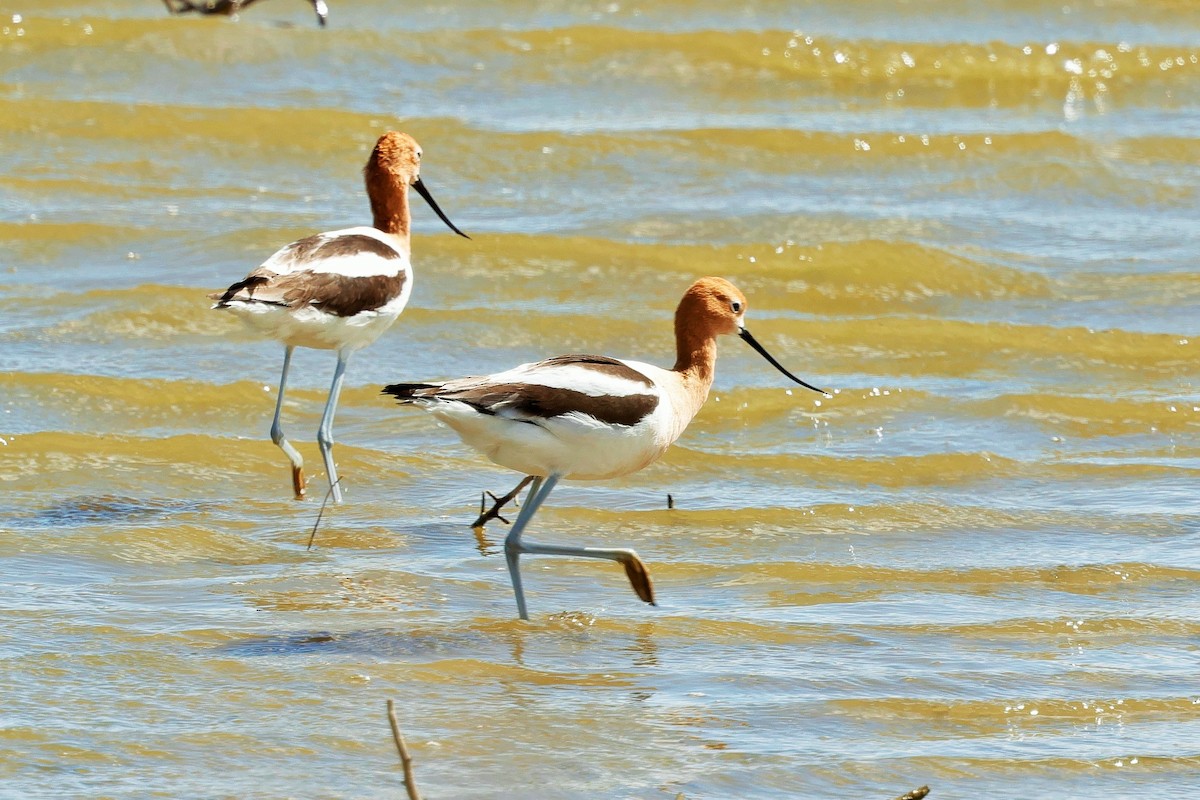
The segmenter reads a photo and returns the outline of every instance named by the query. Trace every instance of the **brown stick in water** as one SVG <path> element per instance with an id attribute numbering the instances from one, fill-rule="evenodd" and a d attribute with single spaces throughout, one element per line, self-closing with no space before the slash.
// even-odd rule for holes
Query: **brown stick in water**
<path id="1" fill-rule="evenodd" d="M 400 758 L 404 776 L 404 781 L 408 796 L 410 800 L 421 800 L 421 795 L 416 787 L 412 769 L 412 759 L 407 749 L 405 741 L 400 731 L 394 708 L 394 703 L 393 699 L 387 699 L 387 713 L 395 744 Z"/>

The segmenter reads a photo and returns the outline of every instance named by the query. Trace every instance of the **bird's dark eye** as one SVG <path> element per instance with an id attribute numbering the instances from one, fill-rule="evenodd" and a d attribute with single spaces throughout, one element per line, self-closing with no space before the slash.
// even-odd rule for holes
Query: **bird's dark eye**
<path id="1" fill-rule="evenodd" d="M 742 304 L 736 300 L 731 303 L 731 308 L 734 313 L 740 313 L 742 310 Z"/>

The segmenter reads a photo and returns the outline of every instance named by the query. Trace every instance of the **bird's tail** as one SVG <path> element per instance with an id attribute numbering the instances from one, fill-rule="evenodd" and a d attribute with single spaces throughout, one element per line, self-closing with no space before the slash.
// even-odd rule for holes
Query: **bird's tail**
<path id="1" fill-rule="evenodd" d="M 380 392 L 396 397 L 400 403 L 410 403 L 419 398 L 433 396 L 444 385 L 440 383 L 407 383 L 403 384 L 392 384 L 384 387 Z"/>
<path id="2" fill-rule="evenodd" d="M 224 292 L 214 292 L 207 295 L 209 299 L 216 301 L 212 307 L 216 309 L 229 308 L 232 301 L 253 302 L 288 307 L 288 303 L 279 300 L 263 298 L 254 296 L 255 289 L 261 284 L 269 281 L 268 277 L 260 275 L 253 275 L 231 285 Z"/>
<path id="3" fill-rule="evenodd" d="M 214 309 L 228 308 L 229 306 L 228 299 L 229 301 L 231 294 L 227 291 L 219 291 L 217 292 L 212 292 L 207 294 L 208 299 L 215 301 L 211 308 Z"/>

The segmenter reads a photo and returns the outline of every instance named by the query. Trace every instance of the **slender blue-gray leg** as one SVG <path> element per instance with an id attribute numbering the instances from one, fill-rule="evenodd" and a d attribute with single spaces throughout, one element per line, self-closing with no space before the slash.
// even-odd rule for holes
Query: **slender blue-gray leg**
<path id="1" fill-rule="evenodd" d="M 534 554 L 594 558 L 615 561 L 622 565 L 633 589 L 640 599 L 652 605 L 656 605 L 652 581 L 644 564 L 633 550 L 625 548 L 605 548 L 542 544 L 522 541 L 521 537 L 527 524 L 561 477 L 553 474 L 544 479 L 536 478 L 525 503 L 505 542 L 505 552 L 515 592 L 519 614 L 522 619 L 528 619 L 519 570 L 519 559 L 521 554 Z"/>
<path id="2" fill-rule="evenodd" d="M 505 554 L 513 586 L 520 619 L 528 620 L 519 567 L 519 559 L 522 552 L 526 552 L 521 541 L 522 533 L 533 516 L 559 480 L 559 475 L 552 474 L 546 478 L 535 477 L 526 501 L 505 541 Z"/>
<path id="3" fill-rule="evenodd" d="M 281 414 L 294 346 L 286 346 L 285 354 L 274 416 L 271 428 L 271 440 L 283 450 L 292 464 L 293 486 L 296 499 L 303 499 L 305 495 L 305 481 L 303 473 L 303 459 L 296 449 L 288 442 L 284 435 L 281 424 Z"/>
<path id="4" fill-rule="evenodd" d="M 332 433 L 332 423 L 341 389 L 349 354 L 339 351 L 337 364 L 330 390 L 329 396 L 318 431 L 317 440 L 326 468 L 332 491 L 334 503 L 342 503 L 342 493 L 333 458 L 332 449 L 334 443 Z"/>

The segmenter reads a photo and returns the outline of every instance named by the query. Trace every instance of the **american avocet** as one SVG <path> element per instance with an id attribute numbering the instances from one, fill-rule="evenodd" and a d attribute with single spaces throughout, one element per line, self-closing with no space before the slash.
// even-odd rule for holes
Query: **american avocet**
<path id="1" fill-rule="evenodd" d="M 295 347 L 337 350 L 338 359 L 317 438 L 336 503 L 343 500 L 332 455 L 332 422 L 348 359 L 352 353 L 376 340 L 399 317 L 411 294 L 409 186 L 416 190 L 451 230 L 469 239 L 442 212 L 419 177 L 421 148 L 411 136 L 392 130 L 379 138 L 363 170 L 375 227 L 362 226 L 313 235 L 283 247 L 241 281 L 209 297 L 217 301 L 212 308 L 231 310 L 258 332 L 281 341 L 286 347 L 271 434 L 272 440 L 285 452 L 292 464 L 294 492 L 298 500 L 306 494 L 302 458 L 283 435 L 280 418 L 292 355 Z"/>
<path id="2" fill-rule="evenodd" d="M 528 619 L 519 568 L 521 554 L 546 554 L 608 559 L 622 563 L 634 590 L 643 601 L 654 604 L 653 587 L 644 565 L 633 550 L 547 545 L 521 541 L 525 527 L 560 479 L 599 480 L 625 475 L 641 469 L 658 459 L 680 435 L 705 402 L 714 378 L 717 336 L 736 333 L 787 377 L 813 391 L 824 393 L 788 372 L 744 328 L 745 296 L 725 278 L 707 277 L 694 282 L 681 299 L 675 314 L 676 362 L 670 370 L 639 362 L 589 355 L 567 355 L 516 367 L 506 372 L 434 383 L 388 385 L 383 391 L 400 399 L 400 403 L 421 405 L 456 431 L 464 441 L 498 464 L 534 477 L 530 493 L 505 541 L 505 551 L 520 618 Z"/>
<path id="3" fill-rule="evenodd" d="M 162 0 L 170 13 L 177 14 L 188 12 L 195 12 L 206 15 L 213 14 L 231 16 L 236 15 L 240 10 L 253 4 L 257 0 Z M 308 0 L 314 8 L 320 26 L 324 27 L 327 23 L 328 8 L 325 0 Z"/>

